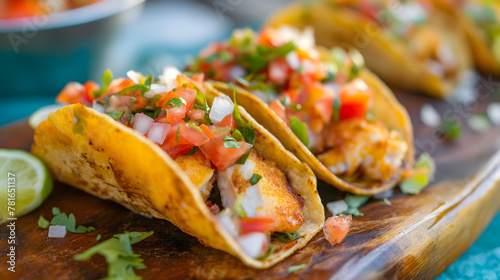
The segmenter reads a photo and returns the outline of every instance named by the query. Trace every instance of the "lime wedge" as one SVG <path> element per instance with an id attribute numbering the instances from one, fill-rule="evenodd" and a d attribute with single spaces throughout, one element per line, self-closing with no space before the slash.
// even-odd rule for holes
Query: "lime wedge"
<path id="1" fill-rule="evenodd" d="M 50 193 L 53 185 L 52 179 L 48 170 L 41 160 L 27 152 L 19 150 L 10 150 L 0 149 L 0 224 L 10 218 L 18 218 L 30 212 L 39 206 Z"/>
<path id="2" fill-rule="evenodd" d="M 40 108 L 32 114 L 29 118 L 29 122 L 30 126 L 34 129 L 36 129 L 40 123 L 47 119 L 49 114 L 52 112 L 57 110 L 67 105 L 58 104 L 54 104 L 52 105 L 45 106 Z"/>

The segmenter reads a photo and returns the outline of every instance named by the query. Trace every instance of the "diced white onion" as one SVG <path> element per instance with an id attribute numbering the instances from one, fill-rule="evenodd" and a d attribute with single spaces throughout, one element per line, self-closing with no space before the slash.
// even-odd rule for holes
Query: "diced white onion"
<path id="1" fill-rule="evenodd" d="M 236 237 L 238 236 L 238 231 L 234 222 L 228 209 L 225 209 L 216 216 L 219 222 L 226 230 L 231 236 Z"/>
<path id="2" fill-rule="evenodd" d="M 231 99 L 228 96 L 224 95 L 223 96 L 219 96 L 215 98 L 214 99 L 211 110 L 210 111 L 209 117 L 213 124 L 216 124 L 220 122 L 228 115 L 232 113 L 234 108 L 234 104 Z"/>
<path id="3" fill-rule="evenodd" d="M 101 113 L 105 113 L 105 107 L 98 102 L 94 102 L 92 108 L 97 111 Z"/>
<path id="4" fill-rule="evenodd" d="M 491 103 L 488 105 L 487 112 L 488 117 L 493 125 L 500 125 L 500 103 Z"/>
<path id="5" fill-rule="evenodd" d="M 307 59 L 303 61 L 301 65 L 304 70 L 305 73 L 313 73 L 317 70 L 316 69 L 313 63 L 308 59 Z"/>
<path id="6" fill-rule="evenodd" d="M 150 128 L 148 132 L 148 139 L 158 144 L 163 144 L 169 131 L 171 127 L 171 125 L 170 124 L 160 123 L 153 123 Z"/>
<path id="7" fill-rule="evenodd" d="M 164 67 L 163 74 L 159 75 L 159 79 L 160 83 L 169 87 L 175 88 L 177 86 L 176 84 L 176 80 L 177 76 L 181 74 L 180 70 L 178 68 L 170 66 Z"/>
<path id="8" fill-rule="evenodd" d="M 260 256 L 269 242 L 267 234 L 259 232 L 253 232 L 246 234 L 242 235 L 237 238 L 237 241 L 245 253 L 252 258 L 256 258 Z"/>
<path id="9" fill-rule="evenodd" d="M 143 77 L 141 74 L 132 70 L 131 70 L 126 73 L 126 75 L 136 84 L 140 84 Z"/>
<path id="10" fill-rule="evenodd" d="M 300 60 L 297 53 L 294 51 L 290 52 L 286 55 L 286 60 L 288 64 L 290 67 L 291 68 L 295 70 L 299 68 L 300 66 Z"/>
<path id="11" fill-rule="evenodd" d="M 355 86 L 358 89 L 362 91 L 364 91 L 368 90 L 368 85 L 361 79 L 358 78 L 356 79 L 352 82 Z"/>
<path id="12" fill-rule="evenodd" d="M 337 200 L 339 201 L 335 201 L 327 203 L 327 208 L 333 216 L 341 213 L 347 210 L 348 208 L 348 207 L 347 203 L 343 200 Z"/>
<path id="13" fill-rule="evenodd" d="M 424 104 L 421 109 L 421 120 L 426 126 L 431 127 L 437 127 L 441 125 L 441 118 L 438 113 L 434 108 L 434 107 L 429 104 Z"/>
<path id="14" fill-rule="evenodd" d="M 312 27 L 308 27 L 301 31 L 295 28 L 288 26 L 284 25 L 277 29 L 276 30 L 278 35 L 276 39 L 280 42 L 272 42 L 279 44 L 284 44 L 288 42 L 293 41 L 297 48 L 307 51 L 315 48 L 315 44 L 314 31 Z"/>
<path id="15" fill-rule="evenodd" d="M 147 98 L 152 98 L 156 95 L 162 93 L 166 93 L 172 90 L 173 88 L 164 85 L 156 84 L 151 84 L 150 90 L 145 93 L 144 96 Z"/>
<path id="16" fill-rule="evenodd" d="M 242 78 L 246 76 L 246 71 L 243 67 L 239 65 L 236 65 L 232 67 L 230 71 L 230 76 L 231 80 L 235 80 L 238 78 Z"/>
<path id="17" fill-rule="evenodd" d="M 140 134 L 144 135 L 148 132 L 154 121 L 151 117 L 148 116 L 143 113 L 137 113 L 134 118 L 133 129 L 140 133 Z"/>
<path id="18" fill-rule="evenodd" d="M 66 226 L 60 225 L 53 225 L 49 227 L 48 237 L 51 238 L 64 238 L 67 232 Z"/>
<path id="19" fill-rule="evenodd" d="M 405 3 L 401 4 L 398 10 L 391 14 L 397 19 L 397 20 L 403 23 L 417 23 L 425 21 L 427 18 L 427 13 L 423 6 L 420 3 L 416 2 L 408 2 L 410 3 Z"/>

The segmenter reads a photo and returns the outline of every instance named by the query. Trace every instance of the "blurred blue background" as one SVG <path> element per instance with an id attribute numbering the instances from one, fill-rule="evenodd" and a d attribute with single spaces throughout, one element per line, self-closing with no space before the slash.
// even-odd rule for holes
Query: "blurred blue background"
<path id="1" fill-rule="evenodd" d="M 233 0 L 229 1 L 217 0 L 198 1 L 192 0 L 176 0 L 170 1 L 148 0 L 143 7 L 132 0 L 121 1 L 115 0 L 106 0 L 111 4 L 102 6 L 97 12 L 88 8 L 82 8 L 85 13 L 89 14 L 90 19 L 74 18 L 70 13 L 60 21 L 61 26 L 67 21 L 79 22 L 89 21 L 89 23 L 71 28 L 50 28 L 49 24 L 39 23 L 28 42 L 18 42 L 17 54 L 6 35 L 12 32 L 8 27 L 0 25 L 0 126 L 26 117 L 40 107 L 54 103 L 54 98 L 68 81 L 77 81 L 82 83 L 90 79 L 99 81 L 101 74 L 108 67 L 117 76 L 122 76 L 131 69 L 147 74 L 158 75 L 166 64 L 181 67 L 210 42 L 229 37 L 234 28 L 247 26 L 257 29 L 269 14 L 289 1 L 285 0 Z M 500 279 L 500 214 L 475 244 L 460 258 L 437 278 L 441 280 L 456 279 Z M 40 41 L 46 41 L 47 37 L 51 43 L 39 50 Z M 123 5 L 118 10 L 111 5 Z"/>

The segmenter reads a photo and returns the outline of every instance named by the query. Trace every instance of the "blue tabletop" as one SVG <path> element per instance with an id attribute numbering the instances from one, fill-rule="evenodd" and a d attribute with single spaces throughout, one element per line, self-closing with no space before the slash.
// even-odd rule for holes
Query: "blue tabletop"
<path id="1" fill-rule="evenodd" d="M 92 75 L 87 73 L 102 73 L 105 68 L 110 68 L 117 76 L 125 74 L 127 70 L 132 69 L 149 74 L 158 74 L 167 64 L 181 67 L 207 43 L 228 37 L 234 27 L 249 26 L 257 29 L 261 21 L 271 11 L 286 1 L 246 1 L 255 4 L 250 7 L 243 1 L 236 7 L 222 9 L 208 2 L 188 1 L 148 1 L 138 20 L 121 30 L 99 57 L 99 63 L 93 63 L 93 68 L 83 72 L 82 67 L 89 67 L 88 60 L 93 59 L 89 53 L 79 49 L 70 55 L 66 54 L 55 57 L 5 57 L 1 59 L 2 65 L 21 73 L 29 67 L 45 75 L 58 71 L 56 77 L 61 77 L 56 81 L 51 81 L 58 89 L 68 81 L 67 77 L 72 75 L 80 82 L 84 82 L 88 79 L 97 79 L 98 75 Z M 498 215 L 477 241 L 456 261 L 438 277 L 439 280 L 458 279 L 500 279 L 500 215 Z M 34 85 L 20 81 L 11 81 L 11 87 L 0 87 L 0 126 L 27 117 L 39 107 L 53 104 L 57 89 L 33 90 Z M 21 87 L 37 94 L 25 94 L 21 92 L 13 92 L 13 89 Z M 3 74 L 2 81 L 7 82 L 15 78 Z M 19 60 L 25 60 L 22 66 L 17 65 Z"/>

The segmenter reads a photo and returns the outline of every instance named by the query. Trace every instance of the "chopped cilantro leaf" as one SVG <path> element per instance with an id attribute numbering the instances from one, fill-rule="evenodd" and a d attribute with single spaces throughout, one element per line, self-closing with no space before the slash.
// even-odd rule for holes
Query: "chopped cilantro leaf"
<path id="1" fill-rule="evenodd" d="M 66 230 L 75 233 L 84 233 L 89 232 L 95 230 L 95 228 L 91 226 L 87 227 L 80 225 L 76 228 L 76 220 L 74 214 L 70 213 L 69 216 L 65 213 L 62 213 L 57 207 L 53 207 L 52 212 L 54 216 L 50 222 L 50 225 L 61 225 L 66 227 Z M 38 222 L 39 227 L 44 229 L 48 228 L 49 224 L 48 220 L 47 220 L 41 215 Z"/>
<path id="2" fill-rule="evenodd" d="M 289 273 L 293 273 L 294 272 L 302 269 L 308 266 L 305 264 L 300 264 L 302 265 L 293 266 L 288 268 L 287 272 Z"/>
<path id="3" fill-rule="evenodd" d="M 369 197 L 364 195 L 353 195 L 348 193 L 344 199 L 347 205 L 348 205 L 348 209 L 341 214 L 351 214 L 354 216 L 363 216 L 365 215 L 361 212 L 360 212 L 358 208 L 360 207 L 368 201 Z"/>
<path id="4" fill-rule="evenodd" d="M 243 196 L 238 196 L 235 202 L 234 206 L 234 210 L 238 217 L 241 218 L 247 217 L 246 211 L 244 209 L 242 205 L 243 200 Z"/>
<path id="5" fill-rule="evenodd" d="M 123 110 L 119 111 L 115 111 L 107 113 L 107 115 L 111 116 L 113 119 L 118 121 L 123 116 L 125 112 L 126 111 Z"/>
<path id="6" fill-rule="evenodd" d="M 109 85 L 113 79 L 113 75 L 110 69 L 106 69 L 103 74 L 102 80 L 103 84 L 103 86 L 101 89 L 97 90 L 95 90 L 92 92 L 94 97 L 97 98 L 101 96 L 103 94 L 109 91 Z"/>
<path id="7" fill-rule="evenodd" d="M 253 173 L 253 174 L 249 182 L 250 182 L 251 185 L 254 185 L 258 183 L 262 177 L 262 176 L 256 173 Z"/>
<path id="8" fill-rule="evenodd" d="M 176 137 L 175 135 L 176 139 L 176 142 L 179 143 L 179 136 L 180 126 L 178 126 L 176 133 Z"/>
<path id="9" fill-rule="evenodd" d="M 290 242 L 296 240 L 296 239 L 301 237 L 301 235 L 296 232 L 293 233 L 293 234 L 286 232 L 279 232 L 281 233 L 277 233 L 277 238 L 284 242 Z"/>
<path id="10" fill-rule="evenodd" d="M 235 120 L 238 124 L 242 126 L 246 124 L 245 123 L 239 111 L 239 108 L 236 99 L 236 93 L 234 89 L 233 90 L 233 101 L 234 103 L 233 116 Z"/>
<path id="11" fill-rule="evenodd" d="M 191 150 L 187 152 L 184 156 L 188 156 L 194 154 L 198 148 L 197 146 L 194 146 Z"/>
<path id="12" fill-rule="evenodd" d="M 170 108 L 178 107 L 179 109 L 184 104 L 186 104 L 186 101 L 183 99 L 179 97 L 177 97 L 169 100 L 167 100 L 169 101 L 165 104 L 171 107 Z"/>
<path id="13" fill-rule="evenodd" d="M 233 137 L 229 136 L 225 136 L 223 140 L 225 149 L 226 148 L 242 148 L 242 147 L 241 143 L 237 142 Z"/>
<path id="14" fill-rule="evenodd" d="M 74 259 L 79 261 L 88 260 L 95 254 L 99 254 L 105 257 L 108 264 L 108 277 L 105 279 L 143 279 L 135 274 L 134 269 L 142 269 L 146 268 L 140 255 L 134 253 L 132 249 L 131 245 L 136 243 L 152 235 L 154 233 L 152 232 L 134 232 L 115 235 L 115 236 L 99 244 L 92 247 L 83 253 L 75 255 Z"/>

